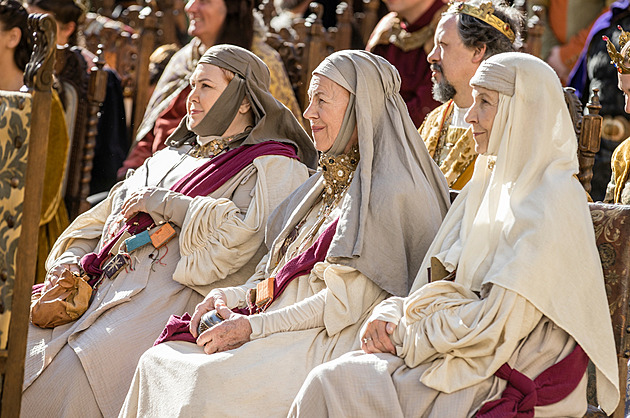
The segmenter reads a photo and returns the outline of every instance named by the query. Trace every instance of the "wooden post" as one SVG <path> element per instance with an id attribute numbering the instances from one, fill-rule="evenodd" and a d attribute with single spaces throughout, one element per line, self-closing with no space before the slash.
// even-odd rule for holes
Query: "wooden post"
<path id="1" fill-rule="evenodd" d="M 99 112 L 106 95 L 108 78 L 107 72 L 103 69 L 105 62 L 102 43 L 100 44 L 91 69 L 88 91 L 88 117 L 86 138 L 82 155 L 82 159 L 80 181 L 80 188 L 79 213 L 82 213 L 90 209 L 90 205 L 87 200 L 90 190 L 91 175 L 93 166 L 94 152 L 98 130 Z"/>
<path id="2" fill-rule="evenodd" d="M 579 169 L 578 178 L 586 191 L 590 193 L 591 189 L 591 182 L 593 175 L 592 169 L 595 155 L 600 149 L 602 117 L 599 113 L 602 107 L 599 100 L 598 89 L 593 89 L 593 93 L 587 105 L 588 113 L 583 116 L 578 145 L 578 156 L 580 171 Z"/>
<path id="3" fill-rule="evenodd" d="M 141 25 L 138 53 L 136 81 L 136 95 L 133 106 L 131 138 L 135 138 L 137 130 L 142 121 L 146 107 L 150 98 L 148 94 L 149 78 L 149 73 L 148 69 L 150 60 L 150 56 L 155 47 L 157 30 L 157 17 L 148 0 L 140 15 Z"/>
<path id="4" fill-rule="evenodd" d="M 31 126 L 28 142 L 28 152 L 24 190 L 25 196 L 21 218 L 21 230 L 16 257 L 16 264 L 11 311 L 11 317 L 7 350 L 1 354 L 3 358 L 14 359 L 6 363 L 2 394 L 2 403 L 0 414 L 3 418 L 19 417 L 20 413 L 24 366 L 28 328 L 31 289 L 35 279 L 39 226 L 48 140 L 48 135 L 52 94 L 54 54 L 56 47 L 56 25 L 54 19 L 48 15 L 35 14 L 29 16 L 28 23 L 30 30 L 35 33 L 34 50 L 25 70 L 25 84 L 32 95 Z M 38 119 L 47 123 L 37 123 Z"/>

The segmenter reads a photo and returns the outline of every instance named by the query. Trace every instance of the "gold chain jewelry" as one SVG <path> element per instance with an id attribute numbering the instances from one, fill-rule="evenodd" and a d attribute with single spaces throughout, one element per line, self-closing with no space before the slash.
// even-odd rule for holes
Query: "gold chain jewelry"
<path id="1" fill-rule="evenodd" d="M 322 169 L 324 180 L 324 191 L 323 196 L 324 202 L 324 206 L 329 206 L 342 197 L 343 193 L 351 181 L 360 159 L 358 145 L 354 145 L 347 154 L 343 154 L 336 156 L 330 156 L 326 154 L 322 154 L 319 161 L 319 165 Z"/>
<path id="2" fill-rule="evenodd" d="M 387 35 L 387 42 L 393 44 L 399 48 L 404 52 L 406 52 L 423 47 L 427 42 L 432 41 L 435 30 L 435 25 L 428 25 L 417 31 L 413 32 L 409 32 L 402 28 L 400 19 L 396 18 L 394 22 L 391 31 Z"/>
<path id="3" fill-rule="evenodd" d="M 243 132 L 226 137 L 215 137 L 205 144 L 201 145 L 196 143 L 190 153 L 191 156 L 198 158 L 203 158 L 214 157 L 222 152 L 227 149 L 231 141 L 236 137 L 242 134 Z"/>

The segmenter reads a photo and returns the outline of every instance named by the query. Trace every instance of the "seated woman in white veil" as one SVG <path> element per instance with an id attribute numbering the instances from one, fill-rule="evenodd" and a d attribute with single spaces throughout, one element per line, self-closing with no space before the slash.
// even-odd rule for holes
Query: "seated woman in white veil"
<path id="1" fill-rule="evenodd" d="M 582 417 L 586 410 L 586 369 L 589 358 L 597 370 L 597 395 L 601 407 L 609 413 L 616 408 L 619 396 L 616 354 L 602 272 L 585 193 L 574 174 L 578 171 L 576 139 L 559 80 L 553 70 L 542 61 L 528 54 L 507 53 L 494 56 L 482 63 L 472 80 L 474 103 L 465 118 L 472 124 L 478 157 L 473 177 L 455 200 L 427 254 L 409 296 L 385 300 L 374 311 L 361 335 L 363 352 L 351 353 L 312 370 L 292 405 L 291 416 L 348 416 L 413 416 L 466 417 L 561 416 Z"/>

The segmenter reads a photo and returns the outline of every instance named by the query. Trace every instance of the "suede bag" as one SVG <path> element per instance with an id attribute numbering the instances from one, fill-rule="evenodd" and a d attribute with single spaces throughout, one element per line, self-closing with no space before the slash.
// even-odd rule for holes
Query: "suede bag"
<path id="1" fill-rule="evenodd" d="M 88 276 L 66 270 L 65 269 L 56 284 L 46 291 L 43 286 L 39 290 L 32 293 L 30 315 L 31 323 L 42 328 L 52 328 L 66 324 L 79 318 L 88 308 L 92 292 L 92 288 L 87 282 Z"/>

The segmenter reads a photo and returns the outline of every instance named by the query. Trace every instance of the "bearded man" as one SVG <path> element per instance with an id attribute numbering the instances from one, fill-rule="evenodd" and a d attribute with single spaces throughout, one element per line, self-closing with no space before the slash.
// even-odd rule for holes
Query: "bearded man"
<path id="1" fill-rule="evenodd" d="M 480 17 L 460 13 L 459 8 L 462 3 L 453 3 L 442 16 L 438 23 L 435 33 L 433 49 L 427 57 L 432 72 L 433 98 L 443 104 L 428 114 L 419 131 L 430 154 L 445 176 L 451 189 L 460 190 L 471 178 L 476 157 L 471 126 L 463 118 L 473 102 L 472 89 L 469 82 L 482 61 L 498 53 L 516 51 L 521 45 L 520 33 L 524 19 L 519 11 L 500 0 L 486 1 L 472 0 L 463 3 L 478 7 Z M 495 17 L 487 19 L 496 24 L 496 27 L 479 18 L 489 14 Z"/>

